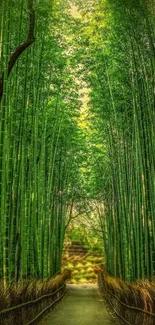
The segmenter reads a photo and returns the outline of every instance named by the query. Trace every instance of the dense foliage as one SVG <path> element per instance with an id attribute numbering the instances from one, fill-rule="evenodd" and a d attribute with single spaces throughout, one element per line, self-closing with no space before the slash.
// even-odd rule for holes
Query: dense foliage
<path id="1" fill-rule="evenodd" d="M 107 271 L 112 275 L 131 280 L 153 276 L 155 268 L 155 165 L 154 90 L 155 58 L 154 35 L 155 31 L 154 16 L 154 1 L 93 0 L 68 2 L 59 0 L 54 1 L 42 0 L 3 0 L 0 4 L 0 25 L 1 30 L 0 55 L 1 59 L 0 78 L 0 97 L 1 101 L 0 124 L 0 276 L 4 281 L 34 276 L 46 278 L 60 271 L 64 236 L 66 227 L 76 212 L 83 213 L 87 216 L 93 227 L 99 231 L 103 241 L 107 267 Z"/>
<path id="2" fill-rule="evenodd" d="M 34 276 L 46 278 L 60 271 L 61 265 L 61 257 L 65 226 L 65 217 L 71 192 L 70 188 L 73 187 L 72 170 L 75 164 L 74 157 L 78 149 L 73 139 L 78 138 L 78 129 L 76 120 L 79 107 L 76 83 L 72 81 L 72 73 L 69 63 L 69 57 L 66 53 L 55 26 L 60 15 L 56 0 L 52 6 L 50 1 L 14 1 L 8 0 L 2 2 L 0 6 L 1 28 L 1 73 L 4 80 L 1 108 L 0 131 L 0 221 L 1 225 L 0 232 L 0 276 L 4 281 Z M 30 46 L 23 51 L 16 61 L 9 75 L 8 71 L 8 65 L 12 53 L 25 42 L 30 24 L 30 11 L 29 4 L 33 7 L 35 18 L 35 38 Z"/>
<path id="3" fill-rule="evenodd" d="M 154 207 L 155 197 L 154 179 L 155 171 L 154 139 L 155 135 L 154 122 L 155 118 L 154 103 L 154 81 L 155 65 L 154 38 L 155 26 L 153 18 L 155 8 L 153 2 L 139 1 L 104 1 L 100 0 L 95 2 L 87 1 L 88 8 L 84 7 L 81 12 L 84 22 L 81 28 L 83 35 L 79 42 L 84 49 L 83 61 L 85 65 L 86 77 L 90 90 L 90 106 L 92 127 L 90 136 L 92 157 L 92 171 L 95 194 L 104 204 L 104 213 L 102 219 L 104 234 L 105 253 L 107 258 L 107 271 L 112 275 L 132 280 L 146 277 L 150 278 L 154 275 L 155 229 L 155 211 Z"/>

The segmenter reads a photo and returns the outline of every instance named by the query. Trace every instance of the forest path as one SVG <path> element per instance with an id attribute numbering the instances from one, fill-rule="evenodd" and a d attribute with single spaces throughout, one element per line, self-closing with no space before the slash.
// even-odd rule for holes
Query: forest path
<path id="1" fill-rule="evenodd" d="M 67 294 L 61 303 L 50 313 L 40 322 L 40 325 L 89 325 L 114 325 L 114 322 L 106 309 L 105 305 L 104 305 L 102 297 L 100 295 L 97 285 L 93 284 L 85 284 L 83 285 L 67 285 Z"/>

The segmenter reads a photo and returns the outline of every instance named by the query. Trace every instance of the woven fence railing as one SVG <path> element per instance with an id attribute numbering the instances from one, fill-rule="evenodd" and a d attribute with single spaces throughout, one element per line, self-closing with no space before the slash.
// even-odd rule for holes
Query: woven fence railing
<path id="1" fill-rule="evenodd" d="M 108 288 L 103 278 L 101 272 L 98 277 L 98 282 L 101 293 L 106 300 L 110 308 L 111 309 L 115 312 L 116 316 L 120 319 L 123 324 L 132 325 L 155 325 L 155 314 L 135 306 L 131 306 L 126 304 L 119 299 L 119 297 L 112 293 Z"/>
<path id="2" fill-rule="evenodd" d="M 53 292 L 49 293 L 51 294 L 46 294 L 34 300 L 29 301 L 0 311 L 0 325 L 23 325 L 38 324 L 39 321 L 43 315 L 44 315 L 58 303 L 64 296 L 66 292 L 66 286 L 64 283 L 63 285 Z"/>

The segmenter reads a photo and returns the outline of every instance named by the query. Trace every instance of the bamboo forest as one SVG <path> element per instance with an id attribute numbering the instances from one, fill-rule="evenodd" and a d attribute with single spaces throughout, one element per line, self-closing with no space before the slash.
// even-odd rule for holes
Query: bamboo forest
<path id="1" fill-rule="evenodd" d="M 155 0 L 0 0 L 0 7 L 0 325 L 27 325 L 31 324 L 54 325 L 113 325 L 155 325 Z"/>

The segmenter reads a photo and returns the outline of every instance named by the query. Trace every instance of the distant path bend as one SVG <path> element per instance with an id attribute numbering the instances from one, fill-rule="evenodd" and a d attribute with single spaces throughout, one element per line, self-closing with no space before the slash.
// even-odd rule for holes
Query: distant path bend
<path id="1" fill-rule="evenodd" d="M 40 322 L 39 325 L 113 325 L 115 324 L 105 307 L 103 300 L 99 293 L 97 285 L 93 284 L 87 284 L 83 285 L 67 285 L 67 295 L 59 305 Z"/>

